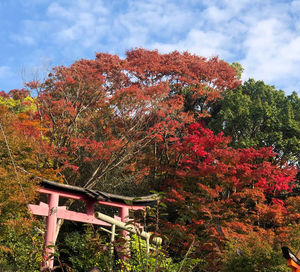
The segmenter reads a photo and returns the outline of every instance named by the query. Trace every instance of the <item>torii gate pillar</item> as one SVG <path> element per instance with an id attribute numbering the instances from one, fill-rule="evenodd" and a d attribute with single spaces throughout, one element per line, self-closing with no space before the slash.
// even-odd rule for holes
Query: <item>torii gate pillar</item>
<path id="1" fill-rule="evenodd" d="M 122 222 L 127 222 L 129 218 L 129 208 L 127 207 L 120 207 L 119 210 L 119 215 L 121 219 Z M 121 233 L 122 233 L 123 237 L 127 238 L 128 236 L 128 231 L 127 233 L 124 229 Z"/>
<path id="2" fill-rule="evenodd" d="M 54 248 L 56 237 L 57 217 L 58 206 L 59 202 L 59 194 L 58 194 L 52 193 L 54 194 L 49 194 L 48 204 L 49 206 L 49 210 L 47 218 L 47 229 L 45 237 L 45 252 L 46 252 L 45 256 L 48 257 L 54 254 Z M 53 256 L 45 261 L 48 267 L 52 268 L 53 266 Z"/>

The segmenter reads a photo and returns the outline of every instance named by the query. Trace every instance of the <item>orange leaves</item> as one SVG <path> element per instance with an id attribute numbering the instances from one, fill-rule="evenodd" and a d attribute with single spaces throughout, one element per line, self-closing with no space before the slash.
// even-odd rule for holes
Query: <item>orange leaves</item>
<path id="1" fill-rule="evenodd" d="M 19 228 L 20 232 L 25 231 L 30 228 L 33 222 L 32 217 L 30 220 L 27 204 L 34 201 L 37 195 L 36 188 L 40 180 L 34 178 L 29 174 L 25 173 L 23 169 L 37 176 L 41 176 L 53 180 L 57 180 L 55 172 L 50 169 L 46 172 L 39 160 L 41 154 L 39 137 L 37 137 L 39 125 L 37 121 L 31 119 L 29 113 L 25 112 L 17 114 L 10 110 L 0 110 L 0 119 L 4 134 L 0 131 L 0 174 L 1 178 L 0 187 L 0 225 L 4 228 L 5 224 L 9 230 L 15 227 Z"/>
<path id="2" fill-rule="evenodd" d="M 24 89 L 12 89 L 14 90 L 10 90 L 9 95 L 15 100 L 19 100 L 23 99 L 29 95 L 29 91 L 28 91 Z"/>
<path id="3" fill-rule="evenodd" d="M 126 165 L 123 167 L 123 170 L 126 174 L 127 172 L 130 173 L 134 173 L 136 169 L 136 162 L 131 162 L 133 163 L 130 163 Z"/>
<path id="4" fill-rule="evenodd" d="M 74 150 L 75 150 L 82 147 L 87 151 L 94 155 L 99 154 L 101 154 L 103 151 L 103 143 L 101 142 L 97 142 L 97 141 L 86 138 L 87 139 L 71 139 L 71 142 Z"/>
<path id="5" fill-rule="evenodd" d="M 37 140 L 40 136 L 40 134 L 42 131 L 46 131 L 42 128 L 41 129 L 41 124 L 39 120 L 34 119 L 27 113 L 20 113 L 19 115 L 18 113 L 18 118 L 13 125 L 15 127 L 19 130 L 19 132 L 31 137 L 35 137 Z"/>
<path id="6" fill-rule="evenodd" d="M 39 81 L 35 80 L 33 81 L 32 81 L 25 83 L 25 86 L 30 88 L 31 89 L 36 89 L 40 87 L 41 85 Z"/>
<path id="7" fill-rule="evenodd" d="M 178 201 L 182 202 L 183 201 L 184 203 L 185 199 L 180 193 L 178 193 L 175 189 L 171 189 L 170 194 L 169 192 L 169 196 L 172 200 L 173 198 L 176 202 L 180 202 Z"/>
<path id="8" fill-rule="evenodd" d="M 242 234 L 248 234 L 253 231 L 253 227 L 249 225 L 242 222 L 234 221 L 232 222 L 228 222 L 224 225 L 226 225 L 225 230 L 228 236 L 228 239 L 231 235 Z"/>
<path id="9" fill-rule="evenodd" d="M 176 51 L 168 54 L 159 54 L 158 51 L 151 51 L 143 49 L 137 49 L 126 52 L 127 58 L 126 59 L 131 70 L 135 72 L 140 79 L 145 80 L 151 75 L 161 78 L 169 74 L 171 82 L 177 80 L 176 86 L 183 86 L 183 84 L 197 84 L 202 83 L 221 89 L 236 87 L 239 82 L 235 79 L 235 72 L 233 68 L 229 67 L 229 65 L 223 61 L 219 61 L 218 58 L 213 58 L 208 60 L 205 58 L 190 54 L 186 52 L 182 54 Z"/>
<path id="10" fill-rule="evenodd" d="M 273 228 L 281 226 L 283 222 L 283 215 L 282 213 L 286 211 L 283 207 L 281 203 L 272 204 L 274 205 L 269 205 L 261 204 L 257 206 L 257 210 L 258 220 L 259 223 L 262 227 L 267 228 L 273 227 Z"/>
<path id="11" fill-rule="evenodd" d="M 211 187 L 205 186 L 205 185 L 201 183 L 197 183 L 198 187 L 200 191 L 202 190 L 206 192 L 209 197 L 213 198 L 217 198 L 219 195 L 217 191 L 217 190 L 209 188 Z"/>
<path id="12" fill-rule="evenodd" d="M 148 176 L 150 171 L 150 167 L 147 166 L 143 168 L 139 170 L 139 171 L 135 179 L 135 184 L 139 184 L 140 183 L 144 180 L 146 176 Z"/>

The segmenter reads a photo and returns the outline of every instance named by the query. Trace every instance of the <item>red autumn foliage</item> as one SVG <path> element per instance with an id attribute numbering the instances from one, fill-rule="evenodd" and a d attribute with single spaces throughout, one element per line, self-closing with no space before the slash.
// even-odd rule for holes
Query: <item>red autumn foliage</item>
<path id="1" fill-rule="evenodd" d="M 13 89 L 12 91 L 11 89 L 8 95 L 14 99 L 16 100 L 20 99 L 24 99 L 25 97 L 29 95 L 29 91 L 24 89 L 18 90 L 20 89 Z"/>
<path id="2" fill-rule="evenodd" d="M 207 59 L 186 53 L 175 52 L 168 54 L 161 54 L 156 51 L 141 49 L 127 51 L 125 59 L 121 59 L 117 56 L 98 52 L 94 60 L 81 60 L 76 62 L 69 67 L 56 67 L 45 82 L 30 82 L 27 87 L 38 92 L 37 100 L 39 117 L 43 130 L 44 153 L 49 152 L 56 157 L 51 166 L 55 169 L 59 169 L 69 183 L 78 184 L 91 188 L 107 179 L 116 171 L 123 169 L 128 169 L 129 165 L 135 165 L 134 170 L 130 176 L 139 180 L 152 171 L 150 155 L 157 146 L 162 146 L 160 150 L 166 150 L 170 143 L 177 141 L 182 136 L 187 125 L 194 122 L 195 114 L 186 109 L 187 94 L 194 107 L 198 111 L 197 116 L 206 116 L 209 107 L 209 103 L 219 98 L 224 90 L 236 87 L 239 83 L 233 68 L 223 61 L 216 58 Z M 76 170 L 77 180 L 72 172 L 64 169 Z M 160 159 L 156 158 L 154 164 Z"/>
<path id="3" fill-rule="evenodd" d="M 263 148 L 256 150 L 252 148 L 244 149 L 235 149 L 228 146 L 230 139 L 222 134 L 215 135 L 201 124 L 196 123 L 189 126 L 189 134 L 172 146 L 174 154 L 180 154 L 181 158 L 173 173 L 173 178 L 169 180 L 167 184 L 170 189 L 167 195 L 167 199 L 170 209 L 168 229 L 181 232 L 186 241 L 190 241 L 198 237 L 198 244 L 196 250 L 196 257 L 202 256 L 208 263 L 207 271 L 217 271 L 221 262 L 221 254 L 224 249 L 224 242 L 230 238 L 242 239 L 252 232 L 261 232 L 261 230 L 278 229 L 284 226 L 287 222 L 291 207 L 280 198 L 284 192 L 290 192 L 293 187 L 293 183 L 296 173 L 296 169 L 287 165 L 277 165 L 273 159 L 274 155 L 271 148 Z M 185 249 L 174 246 L 176 251 Z"/>
<path id="4" fill-rule="evenodd" d="M 206 271 L 219 271 L 225 243 L 230 239 L 247 240 L 252 231 L 260 239 L 277 236 L 278 241 L 283 242 L 289 240 L 290 224 L 298 225 L 300 221 L 300 197 L 282 198 L 283 193 L 291 191 L 296 170 L 288 165 L 277 165 L 271 148 L 253 149 L 234 149 L 229 147 L 230 139 L 222 134 L 215 135 L 200 122 L 194 122 L 208 116 L 211 104 L 221 97 L 222 92 L 236 87 L 240 83 L 233 68 L 218 58 L 207 59 L 186 53 L 173 52 L 169 54 L 160 54 L 156 51 L 136 49 L 126 53 L 126 58 L 122 59 L 114 55 L 99 53 L 94 60 L 80 60 L 68 67 L 56 67 L 45 82 L 31 82 L 27 84 L 28 89 L 37 91 L 38 95 L 36 101 L 37 113 L 20 113 L 14 126 L 28 137 L 38 142 L 37 167 L 48 168 L 53 177 L 62 177 L 66 182 L 91 188 L 97 187 L 108 191 L 112 188 L 118 188 L 119 183 L 129 184 L 128 179 L 138 183 L 149 177 L 152 185 L 163 184 L 166 191 L 170 211 L 166 229 L 177 232 L 181 248 L 173 247 L 174 251 L 186 250 L 192 240 L 196 240 L 195 257 L 204 258 L 207 263 Z M 28 90 L 13 90 L 8 95 L 0 93 L 1 97 L 22 100 L 28 95 Z"/>

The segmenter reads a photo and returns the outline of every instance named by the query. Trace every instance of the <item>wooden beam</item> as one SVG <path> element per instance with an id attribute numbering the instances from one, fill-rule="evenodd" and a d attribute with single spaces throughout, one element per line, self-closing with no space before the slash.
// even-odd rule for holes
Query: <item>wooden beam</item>
<path id="1" fill-rule="evenodd" d="M 89 201 L 91 200 L 83 196 L 78 194 L 60 191 L 52 189 L 46 188 L 42 188 L 42 187 L 37 190 L 41 193 L 48 194 L 59 194 L 60 197 L 68 198 L 69 199 L 81 200 L 85 201 Z M 95 203 L 112 207 L 121 208 L 128 208 L 131 210 L 138 210 L 145 209 L 145 206 L 141 205 L 130 205 L 117 202 L 95 200 Z"/>
<path id="2" fill-rule="evenodd" d="M 65 206 L 58 206 L 57 209 L 57 218 L 62 219 L 73 221 L 98 225 L 105 226 L 111 226 L 111 225 L 94 217 L 94 214 L 90 214 L 82 213 L 74 211 L 67 210 Z M 50 206 L 45 203 L 41 202 L 39 205 L 35 205 L 31 204 L 28 205 L 30 210 L 34 215 L 43 216 L 48 216 L 49 211 L 49 207 Z"/>

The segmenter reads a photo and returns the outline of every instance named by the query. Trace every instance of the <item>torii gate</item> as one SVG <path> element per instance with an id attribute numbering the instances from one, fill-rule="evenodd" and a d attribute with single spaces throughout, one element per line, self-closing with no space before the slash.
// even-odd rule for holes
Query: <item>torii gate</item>
<path id="1" fill-rule="evenodd" d="M 129 217 L 129 210 L 136 210 L 145 209 L 146 206 L 151 206 L 156 203 L 157 196 L 153 195 L 136 198 L 123 196 L 102 192 L 95 190 L 91 190 L 79 187 L 56 183 L 51 181 L 43 180 L 40 185 L 39 192 L 48 195 L 48 204 L 41 202 L 39 205 L 29 204 L 29 210 L 35 215 L 43 216 L 47 217 L 47 221 L 45 239 L 45 253 L 43 267 L 53 269 L 54 259 L 49 257 L 54 253 L 54 246 L 56 242 L 56 235 L 57 219 L 62 219 L 104 226 L 115 226 L 110 222 L 97 219 L 94 215 L 94 205 L 99 204 L 108 206 L 118 208 L 119 212 L 119 217 L 115 217 L 116 222 L 126 222 Z M 67 210 L 65 206 L 59 206 L 59 197 L 85 201 L 86 212 L 83 213 Z M 126 236 L 126 231 L 122 231 L 123 236 Z"/>

